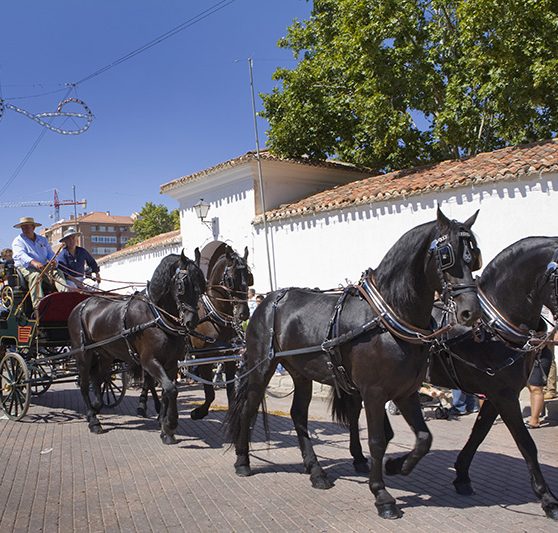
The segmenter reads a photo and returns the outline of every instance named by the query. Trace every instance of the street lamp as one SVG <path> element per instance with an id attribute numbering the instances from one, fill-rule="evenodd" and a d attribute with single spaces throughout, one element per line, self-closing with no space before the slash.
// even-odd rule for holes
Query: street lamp
<path id="1" fill-rule="evenodd" d="M 196 215 L 200 222 L 210 229 L 215 237 L 216 227 L 216 222 L 218 220 L 214 218 L 209 221 L 206 220 L 210 208 L 210 204 L 206 203 L 203 199 L 200 199 L 198 203 L 194 204 L 193 208 L 194 208 Z"/>
<path id="2" fill-rule="evenodd" d="M 210 204 L 206 203 L 205 203 L 203 199 L 199 199 L 201 200 L 193 206 L 193 207 L 198 218 L 201 222 L 207 225 L 208 224 L 205 220 L 208 214 L 210 208 Z"/>

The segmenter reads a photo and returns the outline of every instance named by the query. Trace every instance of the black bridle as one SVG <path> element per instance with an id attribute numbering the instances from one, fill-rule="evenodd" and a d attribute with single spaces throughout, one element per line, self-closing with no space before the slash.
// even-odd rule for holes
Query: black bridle
<path id="1" fill-rule="evenodd" d="M 453 300 L 456 296 L 468 292 L 477 292 L 477 286 L 475 281 L 469 282 L 453 283 L 448 280 L 446 273 L 449 270 L 456 264 L 456 253 L 453 246 L 449 241 L 449 235 L 445 234 L 432 241 L 428 252 L 430 257 L 434 256 L 436 263 L 436 269 L 441 284 L 442 292 L 440 296 L 443 303 L 450 308 L 456 308 Z M 462 228 L 458 233 L 458 238 L 463 242 L 463 249 L 462 258 L 464 263 L 469 266 L 471 272 L 479 269 L 482 266 L 480 252 L 475 245 L 473 238 L 470 232 Z"/>
<path id="2" fill-rule="evenodd" d="M 193 316 L 197 316 L 197 302 L 201 294 L 196 285 L 194 283 L 189 268 L 182 269 L 178 266 L 172 279 L 176 292 L 175 302 L 178 308 L 180 321 L 183 327 L 187 326 L 185 317 L 187 313 L 191 313 Z M 189 301 L 195 302 L 194 306 L 187 301 Z"/>

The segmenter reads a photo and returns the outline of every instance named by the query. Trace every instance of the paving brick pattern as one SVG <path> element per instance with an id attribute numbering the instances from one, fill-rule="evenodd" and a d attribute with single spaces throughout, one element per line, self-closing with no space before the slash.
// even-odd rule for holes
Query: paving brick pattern
<path id="1" fill-rule="evenodd" d="M 320 461 L 336 484 L 330 491 L 313 490 L 302 466 L 291 419 L 276 415 L 270 416 L 271 440 L 266 444 L 260 417 L 256 426 L 252 454 L 253 477 L 239 478 L 233 472 L 234 453 L 223 446 L 222 426 L 224 411 L 212 411 L 205 420 L 194 422 L 188 417 L 193 403 L 201 398 L 200 391 L 191 386 L 181 388 L 178 445 L 165 447 L 159 439 L 157 420 L 134 417 L 138 392 L 132 389 L 120 406 L 101 415 L 106 434 L 90 435 L 85 422 L 80 395 L 74 384 L 59 384 L 32 402 L 27 418 L 20 422 L 0 419 L 0 531 L 91 532 L 237 531 L 264 532 L 299 531 L 498 532 L 547 531 L 558 530 L 558 525 L 545 518 L 531 490 L 525 464 L 503 423 L 497 422 L 473 463 L 472 476 L 477 493 L 471 497 L 460 497 L 454 493 L 452 465 L 473 424 L 472 415 L 451 421 L 429 420 L 434 437 L 433 450 L 408 477 L 387 477 L 387 485 L 405 513 L 398 522 L 378 519 L 365 476 L 355 475 L 349 458 L 347 434 L 328 419 L 326 402 L 318 398 L 313 403 L 311 428 Z M 546 480 L 558 492 L 558 426 L 550 426 L 533 431 Z M 399 415 L 391 418 L 396 434 L 387 453 L 394 454 L 409 450 L 414 438 Z M 269 398 L 268 409 L 288 411 L 290 397 L 282 399 Z M 219 392 L 218 403 L 224 404 L 223 391 Z"/>

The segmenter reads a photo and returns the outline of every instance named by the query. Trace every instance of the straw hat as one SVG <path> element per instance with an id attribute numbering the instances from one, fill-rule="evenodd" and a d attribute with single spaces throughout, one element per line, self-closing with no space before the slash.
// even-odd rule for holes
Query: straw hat
<path id="1" fill-rule="evenodd" d="M 61 239 L 60 238 L 59 242 L 63 242 L 69 237 L 75 235 L 81 235 L 81 231 L 80 233 L 76 228 L 77 227 L 69 226 L 64 232 Z"/>
<path id="2" fill-rule="evenodd" d="M 28 224 L 32 224 L 35 228 L 36 227 L 42 226 L 42 224 L 35 221 L 33 217 L 21 217 L 19 223 L 14 225 L 14 228 L 20 228 L 24 225 Z"/>

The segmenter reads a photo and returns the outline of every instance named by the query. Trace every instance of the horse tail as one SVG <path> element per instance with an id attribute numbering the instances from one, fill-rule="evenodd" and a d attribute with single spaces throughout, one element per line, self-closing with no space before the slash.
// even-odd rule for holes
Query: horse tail
<path id="1" fill-rule="evenodd" d="M 333 420 L 344 427 L 349 429 L 350 421 L 350 412 L 354 399 L 352 395 L 339 388 L 337 393 L 335 387 L 331 387 L 329 401 Z"/>
<path id="2" fill-rule="evenodd" d="M 242 416 L 247 400 L 249 388 L 249 381 L 244 377 L 240 382 L 237 388 L 232 404 L 230 405 L 224 422 L 226 438 L 229 443 L 229 448 L 231 448 L 240 436 Z"/>

